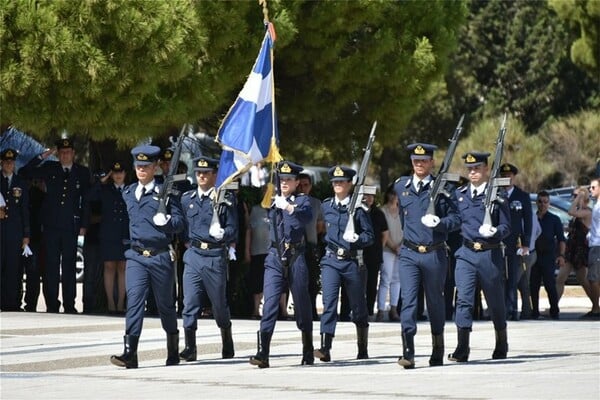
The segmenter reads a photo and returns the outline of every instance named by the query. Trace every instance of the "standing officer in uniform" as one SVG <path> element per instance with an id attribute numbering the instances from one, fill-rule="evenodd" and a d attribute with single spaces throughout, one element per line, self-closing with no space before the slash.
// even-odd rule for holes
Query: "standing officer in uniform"
<path id="1" fill-rule="evenodd" d="M 310 365 L 314 364 L 312 332 L 312 311 L 308 286 L 309 282 L 309 273 L 305 258 L 305 233 L 306 225 L 310 223 L 313 213 L 309 197 L 301 193 L 295 194 L 299 183 L 298 176 L 303 167 L 288 161 L 280 161 L 277 170 L 281 194 L 276 196 L 269 214 L 271 225 L 270 230 L 271 246 L 265 261 L 265 271 L 263 292 L 264 296 L 263 313 L 258 334 L 258 350 L 256 355 L 250 358 L 249 363 L 263 369 L 269 367 L 270 343 L 279 311 L 279 300 L 284 290 L 289 286 L 294 300 L 296 325 L 302 333 L 302 365 Z"/>
<path id="2" fill-rule="evenodd" d="M 21 311 L 22 283 L 23 274 L 20 264 L 21 255 L 29 244 L 30 230 L 28 191 L 23 181 L 15 172 L 15 163 L 17 152 L 10 148 L 0 152 L 1 172 L 0 190 L 5 202 L 4 212 L 0 219 L 0 229 L 1 247 L 0 251 L 1 281 L 1 289 L 0 310 L 5 311 Z"/>
<path id="3" fill-rule="evenodd" d="M 165 365 L 179 364 L 177 317 L 172 293 L 174 281 L 174 268 L 168 246 L 172 239 L 172 235 L 181 231 L 185 227 L 180 203 L 177 197 L 171 196 L 167 205 L 167 215 L 157 214 L 159 202 L 156 196 L 160 191 L 154 179 L 160 147 L 147 145 L 135 147 L 131 152 L 133 156 L 137 182 L 126 187 L 123 193 L 130 221 L 130 233 L 131 247 L 125 251 L 126 263 L 126 283 L 127 295 L 126 328 L 124 339 L 124 352 L 121 356 L 112 355 L 111 362 L 115 365 L 128 368 L 138 368 L 137 348 L 143 322 L 145 301 L 151 287 L 152 288 L 161 319 L 161 324 L 167 335 L 167 343 L 168 357 Z"/>
<path id="4" fill-rule="evenodd" d="M 184 361 L 195 361 L 197 357 L 196 339 L 197 319 L 204 307 L 203 300 L 207 295 L 210 300 L 215 320 L 221 331 L 222 343 L 222 359 L 234 358 L 234 347 L 232 338 L 230 312 L 226 297 L 228 243 L 237 237 L 238 229 L 236 201 L 233 193 L 226 192 L 223 204 L 217 204 L 215 184 L 219 161 L 211 158 L 200 157 L 193 160 L 194 169 L 199 189 L 187 191 L 182 197 L 182 207 L 185 217 L 188 249 L 184 253 L 183 291 L 184 295 L 183 323 L 185 331 L 185 348 L 179 355 Z M 218 219 L 213 220 L 214 212 L 218 212 Z"/>
<path id="5" fill-rule="evenodd" d="M 415 143 L 408 146 L 414 173 L 410 176 L 401 177 L 396 181 L 395 188 L 398 197 L 400 217 L 404 234 L 399 257 L 402 305 L 401 314 L 403 355 L 397 362 L 406 369 L 414 369 L 414 339 L 417 329 L 417 312 L 419 288 L 423 285 L 426 298 L 432 337 L 432 352 L 429 362 L 430 366 L 443 365 L 444 349 L 445 305 L 444 290 L 448 267 L 447 241 L 449 232 L 459 229 L 459 220 L 454 195 L 440 196 L 435 208 L 435 215 L 426 214 L 431 195 L 429 191 L 434 179 L 431 173 L 434 166 L 433 153 L 437 147 L 429 144 Z"/>
<path id="6" fill-rule="evenodd" d="M 479 282 L 487 301 L 496 334 L 496 344 L 492 355 L 492 359 L 505 359 L 508 351 L 504 294 L 504 268 L 502 242 L 510 233 L 510 213 L 507 201 L 496 202 L 492 211 L 492 225 L 483 224 L 485 210 L 484 201 L 489 179 L 488 157 L 490 153 L 470 152 L 463 155 L 468 172 L 469 185 L 464 185 L 456 190 L 457 203 L 461 221 L 461 231 L 463 238 L 463 245 L 455 252 L 456 262 L 455 278 L 457 291 L 456 316 L 455 322 L 458 332 L 458 343 L 455 351 L 448 356 L 449 361 L 467 362 L 469 355 L 469 338 L 473 320 L 473 311 L 476 287 Z"/>
<path id="7" fill-rule="evenodd" d="M 356 326 L 358 351 L 357 359 L 368 359 L 368 312 L 366 303 L 364 274 L 360 271 L 356 256 L 357 251 L 373 244 L 375 237 L 369 216 L 364 208 L 360 204 L 356 204 L 355 222 L 355 233 L 350 237 L 343 237 L 349 216 L 347 208 L 350 202 L 350 192 L 352 185 L 352 178 L 356 175 L 356 171 L 347 167 L 339 166 L 334 166 L 327 171 L 333 187 L 334 197 L 324 200 L 322 204 L 322 210 L 326 226 L 326 232 L 324 240 L 326 244 L 326 252 L 321 261 L 321 276 L 323 292 L 323 303 L 324 309 L 321 319 L 321 348 L 315 351 L 315 356 L 325 363 L 331 360 L 330 352 L 337 322 L 337 308 L 340 287 L 343 281 L 346 287 L 352 312 L 352 320 Z"/>
<path id="8" fill-rule="evenodd" d="M 519 319 L 517 294 L 518 284 L 524 271 L 523 264 L 523 257 L 528 256 L 530 251 L 528 246 L 530 242 L 532 229 L 532 216 L 531 203 L 529 194 L 514 184 L 514 179 L 518 172 L 517 167 L 508 163 L 504 163 L 500 168 L 500 172 L 501 176 L 510 178 L 511 184 L 506 188 L 510 211 L 511 231 L 509 235 L 504 239 L 507 270 L 507 277 L 505 299 L 507 315 L 508 320 L 516 321 Z M 530 297 L 524 298 L 522 295 L 522 304 L 530 301 Z"/>
<path id="9" fill-rule="evenodd" d="M 62 289 L 63 307 L 65 313 L 78 313 L 75 307 L 76 287 L 76 263 L 77 241 L 78 235 L 85 235 L 87 222 L 83 217 L 83 211 L 88 190 L 91 183 L 91 176 L 88 168 L 74 162 L 75 153 L 73 140 L 66 138 L 56 141 L 57 154 L 59 161 L 51 161 L 41 162 L 55 152 L 51 149 L 31 160 L 21 171 L 23 176 L 29 178 L 44 178 L 47 190 L 42 207 L 43 240 L 46 246 L 46 263 L 43 290 L 48 312 L 59 313 L 60 303 L 58 299 L 59 283 L 62 279 Z"/>

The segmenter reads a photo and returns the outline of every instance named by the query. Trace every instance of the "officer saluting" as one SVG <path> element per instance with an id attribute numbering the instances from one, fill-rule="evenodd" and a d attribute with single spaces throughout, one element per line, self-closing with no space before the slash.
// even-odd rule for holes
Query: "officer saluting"
<path id="1" fill-rule="evenodd" d="M 459 228 L 459 217 L 457 212 L 453 192 L 449 197 L 441 196 L 435 207 L 436 215 L 428 215 L 427 211 L 431 198 L 430 187 L 433 183 L 434 178 L 431 174 L 434 165 L 433 161 L 434 145 L 418 143 L 407 146 L 414 172 L 412 176 L 402 177 L 396 182 L 395 187 L 398 198 L 404 238 L 399 256 L 402 303 L 401 317 L 403 349 L 403 355 L 397 362 L 406 369 L 414 369 L 414 339 L 417 329 L 416 317 L 417 313 L 417 299 L 420 286 L 424 285 L 432 337 L 432 352 L 429 362 L 430 366 L 443 365 L 444 349 L 445 302 L 444 295 L 444 288 L 448 267 L 448 261 L 446 241 L 449 233 Z"/>
<path id="2" fill-rule="evenodd" d="M 30 161 L 26 166 L 21 169 L 21 174 L 27 178 L 42 178 L 45 182 L 47 191 L 42 206 L 43 237 L 46 248 L 46 263 L 43 290 L 48 312 L 58 313 L 61 304 L 58 299 L 59 283 L 62 279 L 62 287 L 63 307 L 65 313 L 78 313 L 75 308 L 76 286 L 76 265 L 77 235 L 85 235 L 86 222 L 83 218 L 83 208 L 91 180 L 91 176 L 88 168 L 74 162 L 75 153 L 73 140 L 66 138 L 56 141 L 57 156 L 59 161 L 42 161 L 55 152 L 50 149 Z"/>
<path id="3" fill-rule="evenodd" d="M 222 357 L 226 359 L 234 357 L 234 346 L 232 338 L 230 312 L 226 297 L 228 258 L 228 244 L 236 238 L 238 233 L 237 210 L 234 193 L 228 192 L 222 204 L 217 205 L 218 219 L 213 219 L 216 199 L 215 184 L 219 160 L 205 157 L 193 159 L 198 189 L 185 192 L 181 200 L 186 223 L 186 243 L 188 247 L 184 254 L 183 286 L 184 298 L 183 321 L 185 332 L 185 348 L 179 355 L 184 361 L 193 361 L 197 360 L 196 340 L 197 318 L 204 308 L 203 299 L 207 295 L 210 300 L 215 320 L 221 331 L 222 343 Z"/>
<path id="4" fill-rule="evenodd" d="M 0 310 L 5 311 L 21 311 L 22 275 L 20 264 L 20 256 L 29 244 L 30 231 L 29 210 L 28 190 L 23 181 L 15 172 L 15 161 L 18 153 L 13 149 L 6 149 L 0 153 L 1 171 L 0 191 L 5 202 L 4 211 L 0 216 L 0 229 L 1 247 L 0 251 L 1 281 L 1 289 Z"/>
<path id="5" fill-rule="evenodd" d="M 264 297 L 263 313 L 258 334 L 258 350 L 256 355 L 250 358 L 250 364 L 263 368 L 269 368 L 270 341 L 273 333 L 279 309 L 279 300 L 288 283 L 294 299 L 296 325 L 302 333 L 303 355 L 301 365 L 310 365 L 314 364 L 312 333 L 312 310 L 308 288 L 309 276 L 304 254 L 306 244 L 304 238 L 306 225 L 311 221 L 313 213 L 309 197 L 296 192 L 299 183 L 298 176 L 303 167 L 289 161 L 282 161 L 278 164 L 277 171 L 279 177 L 281 194 L 275 196 L 273 205 L 269 213 L 271 246 L 265 261 L 264 287 L 263 291 Z"/>
<path id="6" fill-rule="evenodd" d="M 126 329 L 124 339 L 124 352 L 121 356 L 112 355 L 111 362 L 115 365 L 128 368 L 138 368 L 137 349 L 142 328 L 145 301 L 150 288 L 152 288 L 160 314 L 162 327 L 166 331 L 168 356 L 166 365 L 179 364 L 178 346 L 179 336 L 177 325 L 177 317 L 172 292 L 174 281 L 174 266 L 171 260 L 168 247 L 172 239 L 172 235 L 181 231 L 184 227 L 181 206 L 178 198 L 170 197 L 167 207 L 167 215 L 157 214 L 159 202 L 156 196 L 160 191 L 154 179 L 154 174 L 157 169 L 157 161 L 160 150 L 157 146 L 144 145 L 135 148 L 130 152 L 133 156 L 137 182 L 125 188 L 123 196 L 129 214 L 131 247 L 125 251 L 126 263 L 126 282 L 127 296 Z"/>
<path id="7" fill-rule="evenodd" d="M 490 190 L 488 186 L 489 170 L 487 160 L 490 153 L 470 152 L 462 156 L 468 171 L 469 184 L 456 189 L 457 203 L 461 220 L 461 232 L 464 244 L 455 252 L 456 262 L 455 277 L 457 292 L 456 318 L 455 322 L 458 330 L 458 343 L 455 351 L 448 356 L 449 361 L 467 362 L 469 354 L 469 338 L 473 320 L 473 311 L 476 287 L 479 282 L 487 300 L 496 333 L 496 345 L 492 355 L 492 359 L 505 359 L 508 351 L 504 294 L 504 267 L 501 241 L 510 234 L 510 214 L 507 201 L 495 203 L 491 217 L 492 225 L 483 224 L 485 211 L 484 202 L 486 190 Z"/>
<path id="8" fill-rule="evenodd" d="M 352 321 L 356 324 L 358 352 L 357 359 L 368 359 L 368 314 L 364 286 L 365 282 L 356 257 L 358 251 L 372 244 L 374 240 L 374 234 L 370 218 L 364 208 L 357 206 L 355 217 L 355 233 L 350 237 L 343 238 L 349 216 L 347 208 L 350 202 L 350 190 L 352 186 L 352 178 L 356 175 L 356 171 L 350 168 L 341 166 L 334 166 L 327 171 L 333 187 L 334 197 L 324 200 L 322 204 L 322 210 L 326 227 L 326 233 L 324 239 L 326 243 L 326 252 L 321 261 L 321 275 L 324 311 L 321 317 L 321 348 L 315 351 L 315 356 L 326 363 L 331 360 L 330 352 L 338 315 L 337 311 L 339 291 L 342 280 L 345 284 L 352 312 Z"/>

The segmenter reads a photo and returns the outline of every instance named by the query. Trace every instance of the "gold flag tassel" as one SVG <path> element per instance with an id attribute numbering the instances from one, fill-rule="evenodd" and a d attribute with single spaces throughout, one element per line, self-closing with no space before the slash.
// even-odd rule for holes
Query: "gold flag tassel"
<path id="1" fill-rule="evenodd" d="M 271 163 L 271 169 L 269 181 L 266 188 L 264 196 L 261 202 L 261 206 L 264 208 L 270 208 L 274 194 L 276 189 L 274 185 L 274 179 L 276 171 L 276 164 L 283 159 L 282 158 L 277 145 L 275 137 L 272 137 L 269 152 L 264 161 Z"/>

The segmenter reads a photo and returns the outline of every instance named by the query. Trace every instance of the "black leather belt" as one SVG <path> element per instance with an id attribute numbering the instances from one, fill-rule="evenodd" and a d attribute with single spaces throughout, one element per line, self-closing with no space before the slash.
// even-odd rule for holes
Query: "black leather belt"
<path id="1" fill-rule="evenodd" d="M 435 244 L 429 245 L 416 244 L 416 243 L 407 240 L 403 240 L 403 244 L 410 249 L 420 253 L 427 253 L 446 247 L 446 243 L 444 242 L 440 242 Z"/>
<path id="2" fill-rule="evenodd" d="M 145 257 L 149 257 L 164 253 L 169 251 L 169 249 L 168 248 L 162 249 L 148 249 L 133 245 L 132 244 L 131 249 L 135 251 L 139 254 Z"/>
<path id="3" fill-rule="evenodd" d="M 335 255 L 338 260 L 347 260 L 356 258 L 356 250 L 349 250 L 333 245 L 327 245 L 327 249 L 333 254 Z"/>
<path id="4" fill-rule="evenodd" d="M 223 244 L 211 243 L 193 240 L 191 243 L 192 246 L 203 250 L 216 249 L 220 249 L 224 247 L 224 245 Z"/>
<path id="5" fill-rule="evenodd" d="M 290 250 L 298 250 L 305 246 L 303 241 L 295 243 L 290 243 L 286 242 L 283 244 L 284 248 L 280 249 L 285 251 Z M 279 245 L 275 242 L 271 242 L 271 247 L 277 248 L 278 246 Z"/>
<path id="6" fill-rule="evenodd" d="M 499 248 L 501 247 L 501 243 L 493 243 L 473 242 L 465 239 L 463 243 L 468 248 L 474 251 L 482 251 Z"/>

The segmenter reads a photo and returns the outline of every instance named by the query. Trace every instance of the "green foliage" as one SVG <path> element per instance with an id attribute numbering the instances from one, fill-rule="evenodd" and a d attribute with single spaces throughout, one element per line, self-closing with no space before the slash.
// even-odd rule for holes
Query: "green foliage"
<path id="1" fill-rule="evenodd" d="M 599 40 L 600 34 L 600 2 L 597 0 L 548 0 L 549 7 L 553 9 L 561 19 L 569 23 L 573 30 L 577 31 L 577 37 L 573 40 L 570 51 L 570 57 L 574 64 L 585 71 L 597 84 L 600 80 L 600 44 Z"/>

